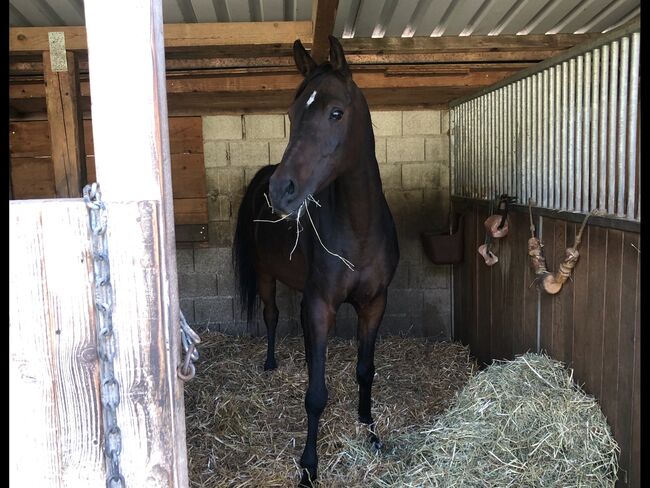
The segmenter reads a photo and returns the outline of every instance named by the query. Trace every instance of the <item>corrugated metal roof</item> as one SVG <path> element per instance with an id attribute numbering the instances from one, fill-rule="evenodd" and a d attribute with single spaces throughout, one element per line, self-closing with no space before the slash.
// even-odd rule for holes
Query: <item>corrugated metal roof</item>
<path id="1" fill-rule="evenodd" d="M 629 20 L 640 13 L 640 0 L 340 0 L 333 34 L 341 38 L 363 37 L 462 36 L 470 35 L 539 34 L 605 32 Z M 164 23 L 172 23 L 307 20 L 311 18 L 312 0 L 163 0 Z M 9 18 L 11 26 L 75 26 L 84 25 L 83 0 L 10 0 Z"/>

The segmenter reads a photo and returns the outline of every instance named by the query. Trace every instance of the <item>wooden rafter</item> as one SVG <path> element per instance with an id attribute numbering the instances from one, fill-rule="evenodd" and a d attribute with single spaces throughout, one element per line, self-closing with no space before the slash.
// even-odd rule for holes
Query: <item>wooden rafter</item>
<path id="1" fill-rule="evenodd" d="M 312 21 L 293 21 L 291 22 L 254 22 L 182 24 L 165 24 L 164 29 L 165 49 L 200 47 L 223 46 L 290 45 L 297 39 L 301 39 L 304 44 L 311 45 L 312 35 Z M 86 27 L 11 27 L 9 34 L 9 48 L 11 54 L 41 52 L 48 49 L 48 32 L 65 32 L 66 49 L 76 51 L 87 51 Z"/>
<path id="2" fill-rule="evenodd" d="M 335 22 L 339 0 L 313 0 L 312 5 L 313 42 L 310 54 L 317 64 L 326 60 L 328 56 L 329 46 L 328 36 L 332 34 Z"/>

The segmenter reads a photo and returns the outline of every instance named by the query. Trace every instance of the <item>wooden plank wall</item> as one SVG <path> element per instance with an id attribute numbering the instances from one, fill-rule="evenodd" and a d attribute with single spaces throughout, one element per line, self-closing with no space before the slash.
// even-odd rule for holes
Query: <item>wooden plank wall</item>
<path id="1" fill-rule="evenodd" d="M 207 193 L 203 149 L 202 124 L 201 117 L 169 117 L 169 124 L 175 221 L 176 225 L 208 225 Z M 52 163 L 49 125 L 47 121 L 10 122 L 10 167 L 12 193 L 13 199 L 56 198 L 53 167 Z M 91 120 L 84 120 L 87 178 L 89 183 L 95 181 L 95 172 L 94 151 Z"/>
<path id="2" fill-rule="evenodd" d="M 597 398 L 621 449 L 619 487 L 640 487 L 640 287 L 640 234 L 592 225 L 587 226 L 583 234 L 579 260 L 572 278 L 555 297 L 540 293 L 531 284 L 533 278 L 527 255 L 527 241 L 530 235 L 528 214 L 511 212 L 510 231 L 506 237 L 496 241 L 493 250 L 500 260 L 494 267 L 487 267 L 477 250 L 485 238 L 483 223 L 487 216 L 487 205 L 470 204 L 463 208 L 465 226 L 464 263 L 454 266 L 454 321 L 455 339 L 469 345 L 473 353 L 481 362 L 489 364 L 492 359 L 509 359 L 527 351 L 537 351 L 537 324 L 538 302 L 540 315 L 539 340 L 540 349 L 574 369 L 574 377 L 586 391 Z M 549 269 L 556 270 L 567 246 L 572 245 L 579 225 L 557 218 L 542 217 L 542 240 Z M 534 225 L 540 230 L 540 222 L 538 218 Z"/>

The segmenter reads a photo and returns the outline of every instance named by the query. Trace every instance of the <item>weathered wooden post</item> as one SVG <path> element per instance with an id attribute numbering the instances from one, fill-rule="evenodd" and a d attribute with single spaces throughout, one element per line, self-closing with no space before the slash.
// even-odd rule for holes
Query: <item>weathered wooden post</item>
<path id="1" fill-rule="evenodd" d="M 112 320 L 116 351 L 113 368 L 121 399 L 115 413 L 121 439 L 118 462 L 127 487 L 183 488 L 188 486 L 182 382 L 177 377 L 180 349 L 179 316 L 167 117 L 161 0 L 85 0 L 97 180 L 107 209 L 107 244 L 112 290 Z M 10 389 L 10 471 L 12 487 L 82 487 L 106 485 L 102 394 L 95 303 L 94 259 L 87 206 L 81 199 L 10 201 Z"/>
<path id="2" fill-rule="evenodd" d="M 119 352 L 115 368 L 123 400 L 117 416 L 122 433 L 122 468 L 128 486 L 187 487 L 187 470 L 183 392 L 183 385 L 176 375 L 179 356 L 179 314 L 166 93 L 162 4 L 161 0 L 85 0 L 85 7 L 90 79 L 92 121 L 97 179 L 108 210 L 108 238 L 114 294 L 113 316 Z"/>

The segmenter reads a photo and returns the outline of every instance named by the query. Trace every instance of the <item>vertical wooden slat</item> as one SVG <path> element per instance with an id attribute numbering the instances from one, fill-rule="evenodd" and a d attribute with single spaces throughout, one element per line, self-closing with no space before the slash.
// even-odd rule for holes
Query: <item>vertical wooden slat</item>
<path id="1" fill-rule="evenodd" d="M 10 261 L 9 326 L 10 354 L 9 375 L 10 448 L 9 453 L 11 486 L 84 488 L 91 486 L 105 486 L 101 432 L 102 425 L 94 316 L 94 291 L 87 209 L 81 200 L 51 200 L 44 204 L 42 200 L 14 201 L 9 204 L 10 227 L 9 238 Z"/>
<path id="2" fill-rule="evenodd" d="M 537 319 L 537 315 L 538 303 L 540 298 L 539 293 L 533 283 L 535 276 L 529 262 L 528 256 L 526 251 L 526 259 L 524 269 L 524 301 L 523 305 L 524 309 L 523 318 L 523 342 L 520 348 L 524 351 L 536 351 Z M 533 216 L 534 225 L 539 229 L 540 219 Z M 526 244 L 530 234 L 526 231 Z M 525 220 L 529 223 L 529 217 Z M 521 230 L 522 231 L 527 227 L 522 227 Z M 522 249 L 528 249 L 527 246 Z"/>
<path id="3" fill-rule="evenodd" d="M 589 230 L 589 273 L 588 277 L 589 283 L 589 294 L 587 298 L 587 314 L 585 318 L 587 322 L 589 351 L 587 374 L 584 378 L 587 391 L 598 397 L 600 393 L 602 366 L 602 350 L 604 319 L 604 304 L 606 289 L 607 230 L 601 227 L 591 226 Z"/>
<path id="4" fill-rule="evenodd" d="M 553 296 L 552 305 L 552 325 L 551 330 L 552 338 L 550 351 L 553 357 L 560 360 L 564 360 L 566 346 L 565 344 L 564 329 L 566 325 L 564 321 L 563 297 L 571 296 L 573 291 L 572 283 L 569 279 L 563 286 L 561 291 L 556 295 Z M 567 222 L 560 220 L 553 219 L 554 244 L 552 250 L 555 264 L 552 270 L 556 271 L 564 257 L 564 253 L 567 246 Z M 547 245 L 546 249 L 551 252 Z"/>
<path id="5" fill-rule="evenodd" d="M 559 349 L 556 355 L 557 359 L 561 360 L 566 364 L 570 364 L 573 352 L 573 308 L 575 288 L 575 281 L 571 277 L 564 285 L 557 302 L 558 306 L 558 317 L 561 327 L 558 331 L 554 343 L 558 345 Z M 578 225 L 574 224 L 566 223 L 565 228 L 566 230 L 565 237 L 566 247 L 573 246 Z"/>
<path id="6" fill-rule="evenodd" d="M 621 306 L 619 333 L 619 349 L 618 384 L 616 424 L 617 428 L 617 441 L 621 449 L 619 463 L 621 470 L 620 478 L 630 486 L 629 482 L 631 477 L 630 466 L 632 459 L 630 450 L 632 442 L 633 430 L 632 404 L 635 391 L 634 384 L 635 380 L 634 376 L 635 364 L 634 358 L 635 338 L 635 323 L 637 319 L 637 308 L 639 300 L 639 253 L 633 246 L 639 249 L 639 235 L 625 232 L 623 239 L 621 295 L 625 301 Z M 639 463 L 638 457 L 635 461 Z"/>
<path id="7" fill-rule="evenodd" d="M 476 226 L 477 245 L 473 252 L 476 253 L 477 271 L 476 305 L 477 317 L 477 337 L 476 354 L 479 361 L 489 364 L 491 357 L 492 317 L 492 310 L 491 306 L 492 298 L 491 275 L 492 268 L 487 266 L 482 258 L 476 251 L 479 245 L 484 244 L 485 234 L 484 222 L 488 216 L 487 210 L 483 207 L 477 207 L 476 212 L 477 217 Z"/>
<path id="8" fill-rule="evenodd" d="M 589 244 L 590 234 L 588 225 L 583 232 L 580 253 L 580 258 L 573 272 L 574 291 L 573 310 L 573 350 L 572 363 L 575 373 L 576 378 L 585 378 L 589 366 L 590 356 L 589 337 L 590 325 L 586 319 L 588 311 L 589 277 L 589 271 L 590 249 Z"/>
<path id="9" fill-rule="evenodd" d="M 526 232 L 518 232 L 514 232 L 508 236 L 511 248 L 510 255 L 511 262 L 508 277 L 509 284 L 506 305 L 510 312 L 508 319 L 512 330 L 511 341 L 511 346 L 508 357 L 512 358 L 517 354 L 525 352 L 524 339 L 525 317 L 524 313 L 525 291 L 527 284 L 525 279 L 527 264 L 526 244 L 527 238 Z M 510 217 L 510 224 L 513 229 L 525 229 L 527 225 L 526 214 L 514 213 Z"/>
<path id="10" fill-rule="evenodd" d="M 476 209 L 472 207 L 465 219 L 465 265 L 464 282 L 466 286 L 464 293 L 467 298 L 467 309 L 464 313 L 466 320 L 468 331 L 468 342 L 474 351 L 478 342 L 477 336 L 478 330 L 477 322 L 478 322 L 476 295 L 477 293 L 477 275 L 478 257 L 476 250 L 478 246 L 476 233 L 477 223 L 477 218 Z"/>
<path id="11" fill-rule="evenodd" d="M 634 329 L 634 363 L 633 386 L 631 421 L 631 427 L 632 435 L 630 451 L 630 486 L 641 486 L 641 478 L 640 474 L 641 468 L 640 441 L 641 443 L 640 409 L 641 369 L 640 348 L 641 344 L 640 325 L 640 294 L 637 287 L 636 299 Z M 640 281 L 640 266 L 637 264 L 637 270 L 636 281 L 638 288 Z"/>
<path id="12" fill-rule="evenodd" d="M 600 401 L 601 407 L 615 436 L 617 432 L 616 422 L 617 418 L 616 405 L 618 393 L 619 339 L 619 330 L 621 307 L 622 262 L 623 232 L 609 228 L 607 232 L 607 249 L 606 268 L 607 290 L 605 296 L 603 342 L 602 358 L 603 368 L 601 383 L 601 396 Z"/>
<path id="13" fill-rule="evenodd" d="M 553 305 L 555 296 L 542 292 L 540 295 L 540 302 L 541 306 L 540 315 L 540 344 L 541 350 L 550 354 L 553 349 Z M 542 224 L 541 241 L 544 247 L 544 251 L 546 259 L 547 268 L 553 272 L 556 268 L 558 262 L 556 254 L 556 246 L 555 242 L 556 234 L 555 227 L 557 222 L 553 219 L 543 217 Z M 540 227 L 537 227 L 539 238 L 539 234 Z"/>
<path id="14" fill-rule="evenodd" d="M 44 51 L 43 56 L 43 65 L 45 85 L 45 92 L 51 143 L 51 151 L 54 173 L 56 193 L 57 197 L 80 197 L 82 189 L 86 182 L 84 136 L 81 108 L 77 58 L 72 52 L 66 52 L 67 66 L 67 71 L 52 71 L 50 51 Z"/>
<path id="15" fill-rule="evenodd" d="M 109 210 L 108 241 L 112 271 L 115 310 L 113 316 L 116 332 L 118 355 L 115 368 L 121 391 L 122 403 L 116 412 L 123 439 L 123 472 L 128 486 L 183 487 L 188 485 L 183 396 L 183 384 L 175 375 L 180 355 L 179 316 L 166 91 L 162 12 L 160 2 L 149 0 L 117 0 L 109 3 L 99 0 L 86 0 L 85 7 L 91 91 L 93 95 L 92 120 L 96 172 L 104 200 Z M 114 26 L 119 24 L 130 36 L 115 36 Z M 115 144 L 115 127 L 119 127 L 120 144 Z M 124 77 L 123 72 L 131 72 L 134 76 Z"/>

